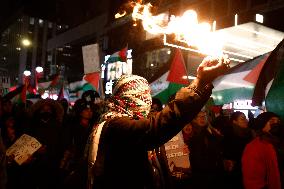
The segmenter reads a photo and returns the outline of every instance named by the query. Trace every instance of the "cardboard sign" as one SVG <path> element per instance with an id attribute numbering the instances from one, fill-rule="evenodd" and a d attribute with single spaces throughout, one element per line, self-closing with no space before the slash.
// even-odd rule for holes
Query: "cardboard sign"
<path id="1" fill-rule="evenodd" d="M 14 155 L 14 160 L 20 165 L 23 163 L 34 153 L 42 146 L 35 138 L 30 136 L 26 134 L 23 134 L 20 138 L 16 140 L 16 141 L 11 147 L 7 149 L 6 154 L 8 156 Z"/>
<path id="2" fill-rule="evenodd" d="M 94 45 L 83 46 L 82 49 L 83 56 L 84 68 L 84 74 L 86 74 L 96 72 L 100 72 L 100 62 L 99 49 L 99 45 L 97 44 L 92 44 Z"/>
<path id="3" fill-rule="evenodd" d="M 172 175 L 176 177 L 183 177 L 184 174 L 188 174 L 190 171 L 189 153 L 187 145 L 184 142 L 182 132 L 179 132 L 178 134 L 165 144 L 165 146 L 166 154 L 170 170 Z"/>

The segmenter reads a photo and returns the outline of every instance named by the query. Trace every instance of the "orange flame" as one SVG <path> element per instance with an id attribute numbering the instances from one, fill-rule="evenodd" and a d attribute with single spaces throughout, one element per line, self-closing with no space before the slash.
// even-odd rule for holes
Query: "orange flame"
<path id="1" fill-rule="evenodd" d="M 154 34 L 174 34 L 177 40 L 181 41 L 186 42 L 189 46 L 196 47 L 201 53 L 209 55 L 222 55 L 223 42 L 222 38 L 213 31 L 212 33 L 211 25 L 208 23 L 198 23 L 198 17 L 195 11 L 191 10 L 187 10 L 182 16 L 171 16 L 170 19 L 165 18 L 165 13 L 157 16 L 153 16 L 151 12 L 152 5 L 149 3 L 144 5 L 139 3 L 136 3 L 133 9 L 132 17 L 134 21 L 141 20 L 144 28 L 148 32 Z"/>

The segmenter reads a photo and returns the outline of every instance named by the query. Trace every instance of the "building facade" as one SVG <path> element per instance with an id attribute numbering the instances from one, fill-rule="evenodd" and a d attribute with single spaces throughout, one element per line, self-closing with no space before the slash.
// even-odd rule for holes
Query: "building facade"
<path id="1" fill-rule="evenodd" d="M 11 83 L 20 83 L 23 70 L 28 69 L 34 72 L 36 66 L 40 66 L 44 67 L 44 78 L 48 80 L 50 75 L 56 74 L 58 71 L 63 69 L 67 79 L 70 82 L 82 79 L 84 69 L 83 67 L 82 46 L 95 43 L 99 43 L 101 51 L 101 63 L 103 63 L 105 55 L 113 53 L 127 46 L 133 50 L 133 73 L 146 77 L 150 82 L 169 69 L 172 55 L 174 48 L 165 46 L 163 42 L 162 36 L 151 36 L 145 31 L 140 23 L 134 27 L 131 17 L 131 9 L 125 0 L 114 1 L 86 0 L 80 3 L 74 0 L 69 1 L 58 1 L 58 5 L 59 9 L 56 14 L 60 17 L 59 23 L 66 23 L 61 25 L 35 18 L 27 16 L 20 17 L 18 20 L 2 33 L 1 39 L 0 54 L 1 67 L 10 70 L 11 76 Z M 167 12 L 170 15 L 179 15 L 189 9 L 195 10 L 202 21 L 212 22 L 217 21 L 216 30 L 234 26 L 234 15 L 238 14 L 238 23 L 240 24 L 255 20 L 255 14 L 258 13 L 265 15 L 264 25 L 274 28 L 278 26 L 272 19 L 282 14 L 284 7 L 284 0 L 249 0 L 243 1 L 237 0 L 204 0 L 200 1 L 194 0 L 174 0 L 154 1 L 150 1 L 155 8 L 155 14 L 163 13 Z M 203 55 L 187 51 L 183 51 L 187 69 L 191 75 L 196 75 L 195 71 Z M 33 44 L 28 47 L 23 47 L 20 42 L 26 36 Z M 123 12 L 125 9 L 128 14 L 116 20 L 114 15 L 119 12 Z M 68 14 L 70 19 L 65 18 Z"/>

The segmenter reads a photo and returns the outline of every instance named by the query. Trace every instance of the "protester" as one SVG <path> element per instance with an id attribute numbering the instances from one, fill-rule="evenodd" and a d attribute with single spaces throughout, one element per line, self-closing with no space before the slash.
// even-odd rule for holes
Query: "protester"
<path id="1" fill-rule="evenodd" d="M 87 164 L 83 161 L 84 155 L 84 149 L 87 142 L 89 136 L 92 130 L 94 123 L 92 120 L 93 114 L 92 110 L 86 106 L 74 120 L 71 126 L 72 127 L 70 144 L 64 153 L 64 158 L 62 159 L 60 167 L 65 170 L 66 174 L 63 184 L 63 188 L 86 188 L 85 183 L 86 185 L 86 180 Z"/>
<path id="2" fill-rule="evenodd" d="M 67 126 L 66 124 L 64 134 L 65 132 L 64 138 L 68 140 L 64 153 L 63 160 L 62 158 L 60 167 L 63 174 L 63 188 L 85 188 L 84 186 L 86 183 L 87 164 L 84 160 L 84 150 L 89 136 L 93 128 L 97 123 L 101 110 L 101 105 L 102 101 L 96 103 L 93 101 L 88 101 L 84 99 L 88 98 L 84 94 L 84 98 L 77 101 L 76 102 L 75 114 Z M 90 94 L 93 94 L 94 91 L 91 91 Z"/>
<path id="3" fill-rule="evenodd" d="M 281 136 L 283 137 L 281 130 L 282 128 L 280 125 L 280 119 L 278 115 L 272 112 L 264 112 L 259 115 L 254 122 L 255 126 L 254 128 L 257 129 L 258 136 L 245 147 L 242 158 L 242 163 L 243 181 L 245 189 L 281 189 L 281 176 L 280 172 L 284 171 L 282 166 L 284 158 L 283 153 L 283 148 L 281 144 Z"/>
<path id="4" fill-rule="evenodd" d="M 192 121 L 192 137 L 188 140 L 188 145 L 190 152 L 190 159 L 192 174 L 193 188 L 203 189 L 216 188 L 222 188 L 224 179 L 223 178 L 223 170 L 222 143 L 222 136 L 219 131 L 211 126 L 208 120 L 207 114 L 205 110 L 201 110 L 197 115 Z"/>
<path id="5" fill-rule="evenodd" d="M 98 92 L 93 90 L 89 90 L 85 91 L 82 95 L 81 99 L 83 99 L 88 105 L 92 105 L 100 102 L 101 100 L 100 101 L 100 96 Z"/>
<path id="6" fill-rule="evenodd" d="M 93 113 L 93 115 L 92 119 L 94 122 L 98 122 L 101 115 L 102 114 L 106 111 L 105 109 L 105 105 L 104 101 L 100 98 L 100 96 L 98 92 L 93 90 L 88 90 L 83 93 L 81 99 L 85 102 L 87 107 L 90 108 Z"/>
<path id="7" fill-rule="evenodd" d="M 50 99 L 46 99 L 37 101 L 31 108 L 31 117 L 30 128 L 27 133 L 38 140 L 42 145 L 40 149 L 35 152 L 29 160 L 24 166 L 26 167 L 25 172 L 23 176 L 23 180 L 25 181 L 23 188 L 54 188 L 58 187 L 59 180 L 58 173 L 60 160 L 63 154 L 61 141 L 62 137 L 61 128 L 63 116 L 64 114 L 62 106 L 56 101 Z"/>
<path id="8" fill-rule="evenodd" d="M 248 121 L 244 113 L 240 112 L 241 111 L 237 111 L 231 114 L 229 124 L 226 128 L 224 134 L 224 156 L 225 160 L 224 161 L 224 165 L 226 172 L 226 180 L 225 178 L 227 188 L 235 189 L 239 189 L 243 188 L 242 181 L 241 157 L 245 147 L 253 138 L 251 129 L 248 126 Z"/>
<path id="9" fill-rule="evenodd" d="M 192 138 L 193 132 L 193 128 L 192 123 L 187 124 L 185 127 L 184 127 L 182 131 L 183 137 L 185 144 L 188 144 L 190 139 Z"/>
<path id="10" fill-rule="evenodd" d="M 63 108 L 64 112 L 64 116 L 67 116 L 69 108 L 69 104 L 67 99 L 63 98 L 62 98 L 58 100 L 61 105 Z"/>
<path id="11" fill-rule="evenodd" d="M 11 115 L 11 116 L 6 118 L 4 121 L 4 126 L 2 132 L 2 136 L 3 142 L 7 150 L 10 146 L 14 144 L 21 134 L 21 133 L 19 130 L 19 125 L 15 122 L 17 122 L 15 118 Z M 13 161 L 12 157 L 8 157 L 7 160 L 8 164 L 7 162 L 7 189 L 14 189 L 19 188 L 21 187 L 21 183 L 19 182 L 21 178 L 22 170 L 20 166 L 14 161 Z"/>
<path id="12" fill-rule="evenodd" d="M 158 189 L 160 188 L 167 189 L 171 189 L 173 186 L 173 184 L 169 167 L 166 154 L 165 145 L 162 145 L 157 148 L 148 151 L 148 156 L 150 164 L 151 162 L 152 168 L 153 182 L 155 183 L 154 187 Z M 163 109 L 162 102 L 157 98 L 152 98 L 152 103 L 150 111 L 148 115 L 148 118 L 154 116 L 158 113 Z"/>
<path id="13" fill-rule="evenodd" d="M 89 175 L 88 184 L 89 188 L 133 188 L 137 189 L 142 188 L 154 188 L 153 179 L 151 176 L 151 166 L 148 161 L 147 152 L 162 145 L 178 133 L 188 123 L 194 118 L 209 98 L 213 87 L 211 83 L 214 79 L 226 70 L 227 70 L 229 61 L 225 56 L 219 59 L 207 58 L 199 65 L 197 72 L 197 78 L 187 87 L 181 89 L 173 100 L 161 111 L 154 117 L 146 118 L 150 110 L 151 102 L 150 88 L 147 81 L 142 77 L 130 75 L 121 77 L 117 82 L 113 91 L 113 95 L 109 100 L 109 111 L 101 117 L 100 125 L 93 131 L 87 146 L 88 153 Z"/>
<path id="14" fill-rule="evenodd" d="M 163 109 L 162 102 L 157 98 L 152 98 L 152 103 L 150 112 L 154 112 L 158 113 L 159 112 Z"/>
<path id="15" fill-rule="evenodd" d="M 4 118 L 12 115 L 13 108 L 13 104 L 12 104 L 11 100 L 3 98 L 2 102 L 1 106 L 2 104 L 2 115 Z"/>

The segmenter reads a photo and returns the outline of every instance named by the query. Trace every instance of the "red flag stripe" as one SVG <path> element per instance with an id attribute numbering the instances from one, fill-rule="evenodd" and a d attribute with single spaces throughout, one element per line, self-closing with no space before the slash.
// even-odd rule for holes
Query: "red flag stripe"
<path id="1" fill-rule="evenodd" d="M 119 55 L 122 61 L 126 61 L 127 57 L 127 48 L 122 49 L 120 52 L 119 50 Z"/>
<path id="2" fill-rule="evenodd" d="M 84 77 L 84 81 L 85 80 L 96 88 L 96 90 L 98 90 L 100 77 L 100 72 L 96 72 L 88 74 L 87 73 Z"/>
<path id="3" fill-rule="evenodd" d="M 176 49 L 175 54 L 173 60 L 171 64 L 170 71 L 168 76 L 167 81 L 174 83 L 187 85 L 189 82 L 187 78 L 182 78 L 185 76 L 187 76 L 187 72 L 186 70 L 184 61 L 181 50 L 180 49 Z"/>

